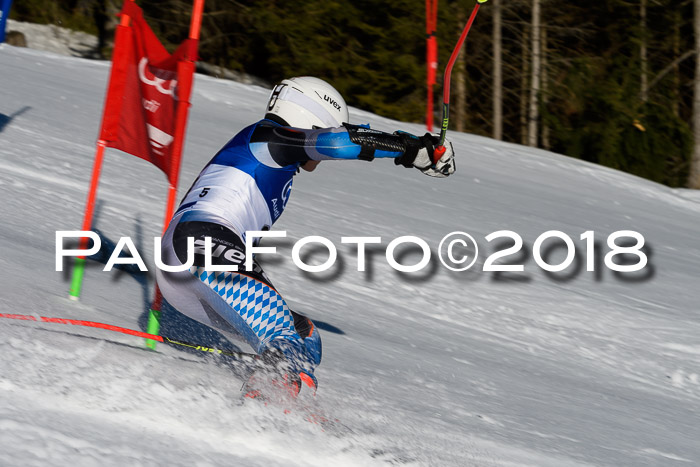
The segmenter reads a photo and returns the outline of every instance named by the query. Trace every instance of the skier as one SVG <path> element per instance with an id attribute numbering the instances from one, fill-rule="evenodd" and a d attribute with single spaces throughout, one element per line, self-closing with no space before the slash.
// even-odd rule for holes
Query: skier
<path id="1" fill-rule="evenodd" d="M 444 154 L 436 163 L 432 161 L 438 137 L 428 134 L 420 138 L 404 132 L 387 133 L 348 123 L 349 116 L 345 100 L 329 83 L 315 77 L 297 77 L 284 80 L 272 89 L 264 119 L 245 128 L 224 146 L 204 168 L 180 204 L 162 240 L 162 258 L 167 265 L 185 265 L 188 258 L 188 237 L 195 238 L 194 265 L 187 270 L 179 272 L 156 271 L 158 286 L 169 303 L 186 316 L 215 329 L 242 337 L 266 362 L 274 366 L 272 384 L 296 394 L 304 383 L 315 390 L 317 384 L 313 369 L 321 362 L 321 338 L 312 320 L 290 309 L 256 261 L 250 272 L 244 267 L 246 232 L 268 230 L 280 216 L 289 198 L 293 177 L 301 169 L 310 172 L 323 160 L 356 159 L 370 161 L 376 157 L 394 158 L 395 164 L 416 168 L 430 177 L 447 177 L 455 171 L 453 146 L 446 141 Z M 238 266 L 238 271 L 217 272 L 205 270 L 204 246 L 206 237 L 211 237 L 211 265 Z M 253 375 L 245 387 L 251 396 L 258 395 L 270 381 Z"/>

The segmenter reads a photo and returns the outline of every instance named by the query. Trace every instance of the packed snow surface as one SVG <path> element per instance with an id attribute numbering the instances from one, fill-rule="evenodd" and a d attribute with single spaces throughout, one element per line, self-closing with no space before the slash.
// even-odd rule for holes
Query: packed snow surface
<path id="1" fill-rule="evenodd" d="M 457 158 L 457 174 L 447 179 L 433 179 L 385 160 L 325 162 L 313 173 L 298 174 L 287 210 L 274 229 L 287 231 L 287 238 L 267 241 L 279 251 L 265 259 L 265 268 L 290 305 L 318 322 L 325 346 L 317 396 L 305 395 L 289 410 L 239 398 L 246 363 L 162 345 L 147 351 L 141 338 L 85 327 L 0 319 L 0 466 L 185 465 L 358 465 L 595 466 L 700 465 L 700 199 L 695 192 L 672 189 L 619 172 L 544 151 L 450 131 Z M 153 238 L 161 233 L 167 187 L 164 174 L 144 161 L 110 148 L 106 154 L 94 224 L 107 246 L 130 235 L 150 268 L 143 275 L 128 268 L 102 272 L 105 258 L 89 262 L 80 302 L 67 300 L 70 271 L 55 271 L 55 231 L 80 229 L 110 64 L 0 45 L 0 312 L 90 320 L 143 331 L 154 285 Z M 238 131 L 261 117 L 269 90 L 197 75 L 181 172 L 180 197 L 207 161 Z M 644 235 L 649 263 L 640 273 L 613 273 L 604 262 L 609 234 L 628 229 Z M 337 245 L 339 261 L 326 273 L 304 273 L 290 259 L 293 243 L 309 235 L 322 235 Z M 384 251 L 391 240 L 408 234 L 426 240 L 434 255 L 425 270 L 400 274 L 387 263 Z M 545 272 L 535 261 L 537 237 L 551 229 L 567 233 L 576 247 L 574 263 L 563 272 Z M 436 259 L 439 241 L 454 230 L 472 234 L 480 248 L 478 260 L 469 271 L 451 272 Z M 231 345 L 166 308 L 162 333 L 211 346 Z M 520 251 L 495 263 L 524 264 L 524 272 L 483 272 L 487 257 L 514 244 L 505 237 L 488 242 L 484 237 L 501 230 L 517 231 L 524 243 Z M 390 131 L 401 129 L 421 134 L 425 129 L 351 109 L 351 121 Z M 368 246 L 366 272 L 357 272 L 356 245 L 341 244 L 342 236 L 380 236 L 382 243 Z M 566 256 L 563 240 L 549 239 L 540 250 L 550 264 L 559 264 Z M 580 235 L 593 230 L 595 271 L 587 271 L 588 247 Z M 404 265 L 419 262 L 420 249 L 398 249 L 396 256 Z M 305 258 L 311 265 L 324 262 L 327 250 L 310 248 Z"/>

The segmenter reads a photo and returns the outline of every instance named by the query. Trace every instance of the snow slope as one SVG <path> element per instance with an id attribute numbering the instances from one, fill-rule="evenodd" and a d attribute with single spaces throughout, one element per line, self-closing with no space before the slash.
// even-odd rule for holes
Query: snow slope
<path id="1" fill-rule="evenodd" d="M 157 353 L 145 350 L 141 339 L 101 330 L 0 319 L 0 465 L 369 465 L 378 464 L 512 466 L 700 465 L 700 199 L 695 192 L 670 189 L 632 176 L 551 153 L 465 134 L 450 133 L 458 158 L 458 172 L 450 179 L 436 180 L 386 162 L 324 162 L 315 173 L 296 176 L 291 202 L 275 229 L 288 231 L 288 238 L 270 242 L 281 253 L 266 260 L 266 270 L 293 307 L 317 320 L 324 340 L 324 360 L 317 373 L 321 385 L 315 401 L 306 396 L 301 407 L 285 415 L 280 408 L 238 403 L 243 363 L 229 367 L 218 359 L 159 345 Z M 0 311 L 91 320 L 142 330 L 153 285 L 153 272 L 102 271 L 102 263 L 90 262 L 80 303 L 67 300 L 69 273 L 55 272 L 55 231 L 79 229 L 110 64 L 0 45 L 0 192 L 3 216 L 0 225 Z M 152 238 L 161 232 L 166 186 L 164 174 L 139 159 L 108 149 L 102 177 L 95 226 L 113 244 L 121 236 L 132 236 L 148 264 L 152 265 Z M 181 193 L 207 161 L 239 129 L 260 117 L 268 90 L 197 75 L 181 176 Z M 422 272 L 399 274 L 387 264 L 383 251 L 393 238 L 411 234 L 425 239 L 436 253 L 440 238 L 458 229 L 475 236 L 482 252 L 476 265 L 467 272 L 450 272 L 435 259 Z M 636 230 L 645 236 L 651 264 L 640 273 L 614 274 L 602 264 L 606 236 L 617 230 Z M 577 245 L 576 265 L 560 273 L 544 273 L 531 255 L 536 237 L 553 228 L 569 234 Z M 308 235 L 323 235 L 338 245 L 339 263 L 327 273 L 311 274 L 298 270 L 291 261 L 292 242 Z M 497 249 L 484 236 L 502 229 L 515 231 L 524 238 L 524 251 L 508 259 L 526 265 L 523 274 L 482 272 L 483 260 Z M 220 338 L 167 310 L 162 330 L 180 338 L 221 345 Z M 382 245 L 370 250 L 367 272 L 357 272 L 354 246 L 340 244 L 341 236 L 382 236 Z M 425 131 L 419 126 L 395 122 L 352 109 L 351 120 L 387 130 Z M 585 231 L 595 231 L 599 259 L 596 272 L 586 272 L 585 244 L 578 237 Z M 307 422 L 305 407 L 339 421 L 329 427 Z M 323 251 L 311 255 L 309 262 L 326 260 Z M 555 250 L 549 261 L 559 263 L 564 252 Z M 419 259 L 409 252 L 401 258 L 407 264 Z"/>

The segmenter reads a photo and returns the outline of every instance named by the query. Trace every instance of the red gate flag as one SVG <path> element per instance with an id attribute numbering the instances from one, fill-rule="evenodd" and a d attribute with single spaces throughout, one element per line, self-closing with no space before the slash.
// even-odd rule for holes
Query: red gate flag
<path id="1" fill-rule="evenodd" d="M 180 151 L 173 151 L 175 138 L 184 138 L 176 132 L 176 117 L 178 106 L 183 105 L 188 106 L 194 70 L 194 66 L 182 66 L 183 62 L 191 65 L 196 59 L 197 39 L 187 38 L 172 55 L 168 53 L 145 21 L 141 8 L 132 1 L 125 1 L 121 13 L 131 19 L 132 26 L 120 25 L 117 30 L 111 76 L 106 99 L 103 123 L 99 139 L 104 141 L 106 146 L 115 148 L 149 161 L 165 172 L 170 182 L 175 182 Z"/>
<path id="2" fill-rule="evenodd" d="M 169 182 L 165 219 L 166 228 L 172 216 L 176 200 L 180 161 L 183 147 L 202 16 L 204 0 L 194 0 L 189 36 L 171 56 L 144 21 L 142 10 L 131 0 L 124 0 L 120 24 L 117 29 L 113 58 L 99 138 L 97 144 L 90 185 L 83 220 L 83 232 L 91 229 L 97 191 L 105 147 L 116 148 L 151 162 L 165 172 Z M 83 256 L 76 258 L 70 292 L 70 297 L 77 300 L 80 295 L 86 260 Z M 150 317 L 160 309 L 160 294 L 156 287 L 156 295 Z M 81 237 L 80 248 L 84 250 L 87 246 L 87 237 Z M 157 333 L 157 323 L 153 327 L 149 318 L 149 333 Z"/>

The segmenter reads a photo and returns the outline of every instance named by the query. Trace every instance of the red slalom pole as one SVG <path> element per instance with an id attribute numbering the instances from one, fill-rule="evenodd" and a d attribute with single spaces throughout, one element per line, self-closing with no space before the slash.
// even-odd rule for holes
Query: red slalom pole
<path id="1" fill-rule="evenodd" d="M 143 332 L 121 327 L 98 322 L 79 320 L 61 318 L 16 314 L 0 313 L 0 318 L 13 319 L 18 320 L 72 325 L 96 328 L 107 330 L 149 339 L 163 343 L 175 345 L 205 352 L 212 353 L 239 358 L 244 357 L 252 357 L 255 355 L 244 352 L 229 351 L 181 341 L 167 337 Z"/>
<path id="2" fill-rule="evenodd" d="M 480 5 L 488 0 L 478 0 L 474 8 L 466 25 L 461 34 L 446 66 L 443 82 L 443 119 L 439 142 L 438 146 L 434 149 L 434 164 L 438 161 L 446 151 L 444 144 L 449 121 L 450 82 L 452 69 L 463 44 L 469 32 L 478 12 Z"/>
<path id="3" fill-rule="evenodd" d="M 106 146 L 106 141 L 99 139 L 97 145 L 93 166 L 90 185 L 86 202 L 83 219 L 82 230 L 87 231 L 91 230 L 100 175 L 103 163 L 104 153 Z M 86 256 L 79 256 L 75 260 L 69 293 L 69 298 L 77 301 L 80 297 L 86 262 Z M 79 249 L 86 250 L 88 243 L 88 237 L 81 237 L 79 245 Z M 129 26 L 129 16 L 123 15 L 120 22 L 120 26 Z M 103 110 L 102 121 L 100 127 L 100 135 L 105 124 L 106 110 Z M 109 99 L 109 84 L 108 85 L 108 91 L 105 98 L 105 105 Z M 114 73 L 114 67 L 110 72 L 109 83 L 112 81 L 112 73 Z"/>
<path id="4" fill-rule="evenodd" d="M 426 76 L 427 93 L 426 116 L 426 127 L 429 132 L 433 132 L 433 87 L 436 82 L 435 76 L 438 63 L 438 56 L 437 51 L 438 49 L 437 40 L 435 36 L 437 23 L 438 0 L 426 0 L 426 63 L 427 67 Z"/>
<path id="5" fill-rule="evenodd" d="M 193 41 L 188 52 L 183 60 L 178 63 L 178 76 L 179 100 L 176 115 L 176 128 L 172 151 L 174 162 L 168 175 L 169 183 L 168 199 L 166 207 L 163 234 L 166 230 L 175 210 L 176 199 L 181 159 L 185 136 L 194 73 L 204 5 L 204 0 L 194 0 L 189 34 L 188 38 Z M 151 334 L 159 334 L 159 324 L 163 299 L 161 291 L 156 283 L 153 301 L 149 310 L 149 315 L 147 329 Z M 146 346 L 153 349 L 157 346 L 153 340 L 146 340 Z"/>
<path id="6" fill-rule="evenodd" d="M 0 318 L 12 319 L 29 321 L 66 324 L 104 329 L 145 338 L 156 340 L 163 343 L 163 337 L 151 334 L 116 326 L 97 322 L 80 320 L 47 317 L 17 314 L 12 314 L 0 313 Z"/>

